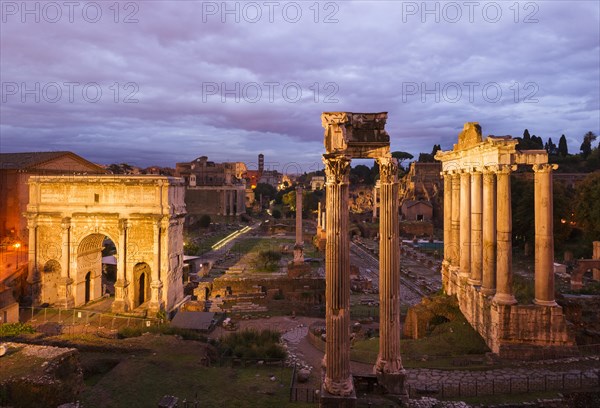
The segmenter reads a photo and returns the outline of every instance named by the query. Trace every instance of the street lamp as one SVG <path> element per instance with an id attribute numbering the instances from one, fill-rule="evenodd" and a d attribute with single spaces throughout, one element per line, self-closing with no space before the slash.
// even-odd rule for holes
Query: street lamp
<path id="1" fill-rule="evenodd" d="M 15 245 L 14 243 L 14 248 L 15 248 L 17 252 L 16 255 L 16 269 L 18 270 L 19 257 L 21 244 L 20 243 L 16 243 Z"/>

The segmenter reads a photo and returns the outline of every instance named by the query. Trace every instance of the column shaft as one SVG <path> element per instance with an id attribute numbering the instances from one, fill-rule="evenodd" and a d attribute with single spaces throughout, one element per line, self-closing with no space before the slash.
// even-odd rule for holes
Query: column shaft
<path id="1" fill-rule="evenodd" d="M 483 256 L 482 249 L 482 173 L 479 171 L 474 171 L 471 176 L 471 189 L 470 193 L 471 197 L 471 260 L 469 284 L 480 286 L 482 282 L 482 260 Z"/>
<path id="2" fill-rule="evenodd" d="M 460 260 L 459 264 L 460 268 L 459 276 L 467 279 L 470 275 L 471 251 L 471 177 L 469 171 L 463 171 L 460 175 Z"/>
<path id="3" fill-rule="evenodd" d="M 448 171 L 443 173 L 444 181 L 444 205 L 443 209 L 444 213 L 443 215 L 444 223 L 444 260 L 449 262 L 451 258 L 452 238 L 452 182 L 451 175 Z"/>
<path id="4" fill-rule="evenodd" d="M 298 186 L 296 190 L 296 240 L 294 248 L 294 264 L 299 265 L 303 265 L 304 261 L 303 248 L 303 229 L 302 216 L 303 194 L 303 190 L 302 186 Z"/>
<path id="5" fill-rule="evenodd" d="M 71 261 L 71 223 L 70 218 L 64 218 L 62 221 L 62 236 L 61 259 L 61 278 L 59 286 L 59 298 L 58 302 L 60 306 L 67 308 L 74 306 L 74 299 L 72 295 L 72 283 L 73 283 L 71 267 L 72 262 Z"/>
<path id="6" fill-rule="evenodd" d="M 119 237 L 117 257 L 117 279 L 115 283 L 115 299 L 112 306 L 112 311 L 117 313 L 120 312 L 127 312 L 130 308 L 130 303 L 128 293 L 128 287 L 129 283 L 127 277 L 127 235 L 128 223 L 126 219 L 121 219 L 119 227 Z"/>
<path id="7" fill-rule="evenodd" d="M 486 295 L 491 295 L 495 293 L 496 283 L 496 189 L 496 175 L 494 171 L 486 169 L 483 175 L 483 268 L 483 272 L 481 292 Z"/>
<path id="8" fill-rule="evenodd" d="M 353 384 L 350 372 L 350 309 L 349 302 L 350 296 L 349 259 L 348 218 L 348 180 L 350 165 L 350 159 L 344 156 L 338 156 L 324 155 L 325 172 L 327 177 L 326 190 L 326 222 L 327 226 L 326 237 L 326 342 L 324 387 L 329 394 L 340 396 L 350 396 L 353 392 Z"/>
<path id="9" fill-rule="evenodd" d="M 372 218 L 374 222 L 376 220 L 378 216 L 377 205 L 377 186 L 376 184 L 373 188 L 373 216 Z"/>
<path id="10" fill-rule="evenodd" d="M 380 239 L 379 248 L 380 266 L 379 271 L 380 331 L 378 359 L 374 367 L 374 373 L 380 377 L 380 382 L 391 394 L 406 394 L 404 387 L 404 370 L 402 364 L 400 352 L 400 259 L 399 236 L 397 168 L 396 160 L 391 158 L 382 158 L 378 160 L 380 171 Z"/>
<path id="11" fill-rule="evenodd" d="M 535 223 L 535 303 L 544 306 L 556 306 L 554 294 L 554 251 L 553 228 L 553 190 L 552 175 L 553 165 L 545 164 L 533 166 L 534 173 Z"/>
<path id="12" fill-rule="evenodd" d="M 495 303 L 508 305 L 517 303 L 513 294 L 512 257 L 512 221 L 511 196 L 510 175 L 513 167 L 509 165 L 501 165 L 497 174 L 497 277 L 497 286 L 494 298 Z"/>
<path id="13" fill-rule="evenodd" d="M 460 239 L 460 177 L 459 173 L 454 172 L 451 177 L 452 183 L 452 198 L 451 235 L 450 257 L 451 261 L 451 265 L 459 267 L 460 255 L 459 247 Z"/>

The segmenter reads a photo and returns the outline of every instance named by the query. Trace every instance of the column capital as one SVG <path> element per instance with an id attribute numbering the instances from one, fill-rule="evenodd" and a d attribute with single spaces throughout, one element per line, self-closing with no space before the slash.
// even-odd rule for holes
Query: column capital
<path id="1" fill-rule="evenodd" d="M 349 175 L 350 167 L 351 160 L 349 156 L 344 155 L 328 154 L 324 154 L 323 157 L 323 162 L 325 166 L 326 182 L 328 184 L 337 184 L 348 183 L 349 179 Z"/>
<path id="2" fill-rule="evenodd" d="M 497 165 L 496 173 L 506 175 L 510 175 L 511 172 L 516 170 L 517 169 L 517 165 L 511 164 L 501 164 Z"/>
<path id="3" fill-rule="evenodd" d="M 534 164 L 532 167 L 533 171 L 537 173 L 544 173 L 553 171 L 558 169 L 558 164 L 551 164 L 545 163 L 547 164 Z"/>
<path id="4" fill-rule="evenodd" d="M 396 158 L 390 157 L 383 157 L 375 159 L 379 165 L 380 173 L 380 181 L 383 183 L 389 184 L 397 182 L 398 166 Z"/>
<path id="5" fill-rule="evenodd" d="M 122 232 L 123 231 L 127 230 L 130 226 L 128 220 L 129 219 L 119 219 L 119 228 Z"/>
<path id="6" fill-rule="evenodd" d="M 61 221 L 61 228 L 64 230 L 69 229 L 71 226 L 71 218 L 69 217 L 64 217 Z"/>
<path id="7" fill-rule="evenodd" d="M 36 228 L 38 225 L 38 218 L 37 214 L 28 214 L 26 215 L 27 223 L 27 228 L 31 230 L 32 229 Z"/>

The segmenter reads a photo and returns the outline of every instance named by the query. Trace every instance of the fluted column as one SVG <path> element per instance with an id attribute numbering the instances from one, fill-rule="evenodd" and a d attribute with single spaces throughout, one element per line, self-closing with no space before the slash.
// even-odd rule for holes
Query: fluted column
<path id="1" fill-rule="evenodd" d="M 161 278 L 161 263 L 162 253 L 161 236 L 162 238 L 161 219 L 153 221 L 153 235 L 154 233 L 153 242 L 153 260 L 151 290 L 151 297 L 149 307 L 150 313 L 158 313 L 164 306 L 162 291 L 163 285 Z"/>
<path id="2" fill-rule="evenodd" d="M 117 313 L 120 312 L 127 312 L 130 308 L 130 302 L 128 294 L 128 288 L 129 284 L 127 272 L 127 231 L 129 227 L 127 219 L 121 219 L 119 223 L 119 237 L 117 257 L 117 279 L 115 283 L 115 299 L 112 306 L 112 311 Z"/>
<path id="3" fill-rule="evenodd" d="M 304 263 L 303 246 L 303 227 L 302 218 L 303 190 L 302 186 L 297 186 L 296 189 L 296 240 L 294 248 L 294 264 L 298 265 L 302 265 Z"/>
<path id="4" fill-rule="evenodd" d="M 74 300 L 72 292 L 72 283 L 73 283 L 71 267 L 71 219 L 67 217 L 61 221 L 62 234 L 61 239 L 61 275 L 58 294 L 58 305 L 64 307 L 69 308 L 74 306 Z"/>
<path id="5" fill-rule="evenodd" d="M 495 168 L 486 167 L 483 172 L 483 266 L 482 264 L 483 271 L 481 293 L 488 295 L 494 295 L 496 288 L 496 199 L 496 175 Z"/>
<path id="6" fill-rule="evenodd" d="M 493 299 L 495 303 L 507 305 L 515 304 L 516 300 L 513 294 L 512 253 L 512 223 L 511 194 L 510 177 L 513 167 L 510 165 L 500 165 L 497 174 L 497 271 L 496 275 L 497 283 L 496 293 Z"/>
<path id="7" fill-rule="evenodd" d="M 460 174 L 460 260 L 459 264 L 460 268 L 459 276 L 462 278 L 467 278 L 470 276 L 471 250 L 471 177 L 468 170 L 463 170 Z"/>
<path id="8" fill-rule="evenodd" d="M 378 376 L 379 382 L 390 394 L 406 394 L 404 383 L 405 371 L 402 365 L 400 353 L 400 336 L 401 332 L 400 319 L 400 262 L 399 239 L 397 161 L 393 157 L 378 159 L 380 174 L 380 220 L 379 227 L 380 231 L 379 256 L 380 260 L 379 281 L 380 314 L 379 339 L 379 353 L 373 372 Z"/>
<path id="9" fill-rule="evenodd" d="M 373 188 L 373 211 L 372 218 L 373 222 L 375 222 L 378 216 L 377 205 L 377 181 Z"/>
<path id="10" fill-rule="evenodd" d="M 350 371 L 350 292 L 348 218 L 348 190 L 350 163 L 350 158 L 345 156 L 327 154 L 322 157 L 325 165 L 326 181 L 326 267 L 326 341 L 324 389 L 330 394 L 337 396 L 350 396 L 354 393 L 352 378 Z"/>
<path id="11" fill-rule="evenodd" d="M 454 170 L 451 176 L 452 186 L 452 205 L 451 228 L 451 243 L 450 252 L 451 265 L 459 267 L 460 255 L 459 247 L 460 239 L 460 174 Z"/>
<path id="12" fill-rule="evenodd" d="M 557 306 L 554 295 L 554 248 L 553 225 L 553 192 L 552 171 L 557 168 L 557 165 L 547 164 L 533 165 L 534 175 L 535 225 L 535 303 L 544 306 Z"/>
<path id="13" fill-rule="evenodd" d="M 321 201 L 318 202 L 317 215 L 317 232 L 321 227 Z"/>
<path id="14" fill-rule="evenodd" d="M 483 256 L 482 247 L 482 172 L 476 169 L 471 173 L 471 189 L 470 193 L 471 205 L 471 259 L 469 283 L 478 286 L 482 284 L 482 260 Z"/>
<path id="15" fill-rule="evenodd" d="M 444 179 L 444 199 L 443 216 L 444 224 L 443 228 L 444 234 L 444 260 L 449 262 L 451 258 L 452 236 L 452 181 L 450 172 L 444 171 L 442 175 Z"/>

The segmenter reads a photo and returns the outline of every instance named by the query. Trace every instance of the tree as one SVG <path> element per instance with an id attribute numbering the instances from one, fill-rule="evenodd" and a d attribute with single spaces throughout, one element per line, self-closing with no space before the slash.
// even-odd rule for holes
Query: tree
<path id="1" fill-rule="evenodd" d="M 275 251 L 271 250 L 265 251 L 260 251 L 257 258 L 257 264 L 261 269 L 266 270 L 271 270 L 276 269 L 281 258 L 281 254 Z"/>
<path id="2" fill-rule="evenodd" d="M 396 151 L 391 153 L 392 157 L 397 159 L 399 167 L 403 168 L 402 163 L 403 161 L 407 160 L 411 160 L 415 157 L 413 155 L 407 152 L 401 151 Z"/>
<path id="3" fill-rule="evenodd" d="M 201 228 L 206 228 L 210 225 L 211 221 L 212 221 L 210 216 L 206 214 L 203 214 L 199 219 L 198 223 Z"/>
<path id="4" fill-rule="evenodd" d="M 263 199 L 269 198 L 273 198 L 277 195 L 277 190 L 272 185 L 265 183 L 258 183 L 254 190 L 255 196 L 257 198 L 258 198 L 262 195 Z"/>
<path id="5" fill-rule="evenodd" d="M 532 136 L 531 137 L 531 143 L 532 149 L 542 149 L 544 148 L 544 144 L 542 138 L 535 135 L 534 135 Z"/>
<path id="6" fill-rule="evenodd" d="M 371 178 L 371 171 L 368 166 L 362 165 L 358 165 L 351 168 L 350 171 L 350 184 L 363 184 L 372 185 L 373 181 Z"/>
<path id="7" fill-rule="evenodd" d="M 527 142 L 530 141 L 531 137 L 529 132 L 528 129 L 525 129 L 523 135 L 523 140 Z"/>
<path id="8" fill-rule="evenodd" d="M 432 149 L 432 154 L 431 152 L 432 157 L 435 157 L 435 154 L 439 151 L 441 150 L 441 146 L 438 144 L 434 144 L 433 148 Z"/>
<path id="9" fill-rule="evenodd" d="M 565 135 L 563 134 L 559 140 L 558 150 L 558 154 L 562 157 L 566 157 L 568 154 L 568 147 Z"/>
<path id="10" fill-rule="evenodd" d="M 272 215 L 274 219 L 280 219 L 282 216 L 281 211 L 278 209 L 273 209 L 272 211 Z"/>
<path id="11" fill-rule="evenodd" d="M 559 152 L 558 151 L 557 147 L 552 140 L 551 136 L 546 143 L 544 147 L 546 151 L 547 151 L 549 155 L 555 155 Z"/>
<path id="12" fill-rule="evenodd" d="M 596 172 L 589 175 L 579 184 L 576 190 L 575 211 L 575 219 L 579 227 L 583 230 L 585 238 L 591 241 L 600 240 L 600 173 Z"/>
<path id="13" fill-rule="evenodd" d="M 588 157 L 591 154 L 592 150 L 592 142 L 596 140 L 597 136 L 593 132 L 589 131 L 584 135 L 584 139 L 580 147 L 581 152 L 584 159 Z"/>

